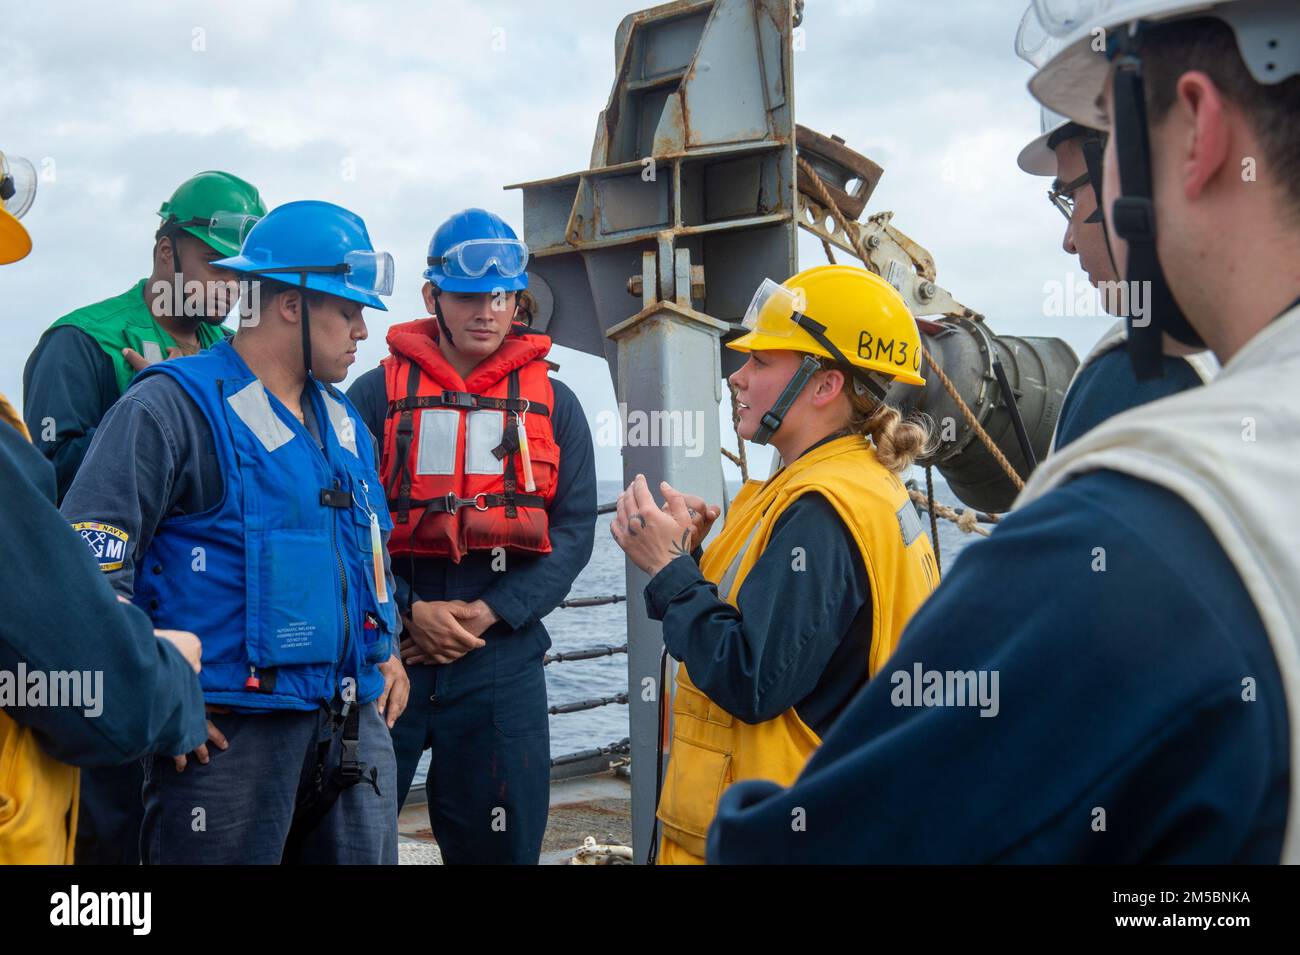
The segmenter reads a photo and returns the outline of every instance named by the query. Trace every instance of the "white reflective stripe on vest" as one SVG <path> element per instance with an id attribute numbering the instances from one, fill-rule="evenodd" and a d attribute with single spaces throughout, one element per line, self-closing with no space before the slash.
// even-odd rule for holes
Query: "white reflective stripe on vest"
<path id="1" fill-rule="evenodd" d="M 1201 516 L 1239 573 L 1267 631 L 1285 689 L 1290 731 L 1291 790 L 1282 862 L 1300 864 L 1300 509 L 1294 501 L 1294 486 L 1300 454 L 1300 309 L 1297 305 L 1260 332 L 1226 364 L 1214 382 L 1129 410 L 1103 423 L 1042 463 L 1016 502 L 1018 509 L 1076 476 L 1097 469 L 1127 474 L 1163 487 L 1179 495 Z"/>
<path id="2" fill-rule="evenodd" d="M 729 599 L 741 564 L 755 537 L 763 527 L 763 521 L 760 519 L 751 530 L 740 549 L 724 573 L 718 585 L 718 594 L 724 600 Z"/>
<path id="3" fill-rule="evenodd" d="M 505 460 L 496 458 L 492 451 L 502 443 L 505 424 L 505 412 L 489 409 L 480 409 L 468 413 L 466 420 L 466 449 L 464 470 L 466 474 L 496 475 L 504 473 Z"/>
<path id="4" fill-rule="evenodd" d="M 416 463 L 414 473 L 418 475 L 450 475 L 455 473 L 458 434 L 461 414 L 456 410 L 444 408 L 425 408 L 420 413 Z"/>
<path id="5" fill-rule="evenodd" d="M 227 402 L 238 417 L 259 440 L 269 453 L 293 440 L 294 432 L 273 411 L 264 387 L 260 381 L 256 380 L 227 398 Z"/>
<path id="6" fill-rule="evenodd" d="M 331 396 L 324 387 L 320 385 L 320 392 L 324 402 L 330 422 L 340 446 L 351 452 L 354 456 L 358 456 L 356 440 L 356 427 L 343 404 Z"/>

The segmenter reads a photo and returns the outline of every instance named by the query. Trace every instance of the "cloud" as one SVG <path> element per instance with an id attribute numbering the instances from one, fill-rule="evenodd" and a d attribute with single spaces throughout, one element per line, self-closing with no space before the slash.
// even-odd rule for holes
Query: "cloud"
<path id="1" fill-rule="evenodd" d="M 395 254 L 399 282 L 388 313 L 370 313 L 371 337 L 359 350 L 358 373 L 379 362 L 387 324 L 424 314 L 419 295 L 426 244 L 438 221 L 466 205 L 485 205 L 520 223 L 521 194 L 501 186 L 585 169 L 598 116 L 613 81 L 614 30 L 641 3 L 600 0 L 345 3 L 280 0 L 157 3 L 130 0 L 110 4 L 22 4 L 9 13 L 0 58 L 6 105 L 0 148 L 29 157 L 48 173 L 27 219 L 36 247 L 29 259 L 0 273 L 0 319 L 6 334 L 0 356 L 0 390 L 20 401 L 22 367 L 41 332 L 60 314 L 125 290 L 148 271 L 157 208 L 179 181 L 204 168 L 225 168 L 258 184 L 270 205 L 307 197 L 338 202 L 363 214 L 376 243 Z M 1000 1 L 924 5 L 906 0 L 808 0 L 804 15 L 805 47 L 795 57 L 797 119 L 884 164 L 885 174 L 868 211 L 896 210 L 895 224 L 935 254 L 940 282 L 960 300 L 984 312 L 1000 333 L 1063 335 L 1081 352 L 1101 333 L 1105 319 L 1043 319 L 1042 282 L 1078 272 L 1060 247 L 1062 222 L 1044 199 L 1045 183 L 1018 172 L 1014 155 L 1037 131 L 1037 110 L 1024 88 L 1029 69 L 1011 51 L 1022 5 Z M 561 378 L 575 388 L 591 419 L 616 405 L 603 360 L 557 348 Z M 597 449 L 601 477 L 620 476 L 618 449 Z M 823 261 L 820 244 L 804 233 L 799 243 L 804 266 Z"/>

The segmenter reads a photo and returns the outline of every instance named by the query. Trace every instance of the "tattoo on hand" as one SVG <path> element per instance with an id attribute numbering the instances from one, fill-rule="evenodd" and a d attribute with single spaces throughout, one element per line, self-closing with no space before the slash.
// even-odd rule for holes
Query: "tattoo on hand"
<path id="1" fill-rule="evenodd" d="M 674 556 L 690 556 L 690 552 L 688 548 L 691 532 L 690 529 L 684 530 L 680 542 L 675 542 L 671 545 L 670 549 Z"/>

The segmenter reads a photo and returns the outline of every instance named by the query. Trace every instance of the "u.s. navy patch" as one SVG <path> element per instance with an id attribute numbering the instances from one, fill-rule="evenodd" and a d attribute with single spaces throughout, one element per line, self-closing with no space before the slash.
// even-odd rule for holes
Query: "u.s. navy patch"
<path id="1" fill-rule="evenodd" d="M 103 572 L 110 572 L 118 570 L 124 566 L 129 535 L 124 531 L 112 525 L 93 521 L 72 523 L 72 529 L 79 533 L 88 546 Z"/>

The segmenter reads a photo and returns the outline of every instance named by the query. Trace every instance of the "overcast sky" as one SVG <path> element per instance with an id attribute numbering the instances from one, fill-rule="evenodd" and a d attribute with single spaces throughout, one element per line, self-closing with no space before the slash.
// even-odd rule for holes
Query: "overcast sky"
<path id="1" fill-rule="evenodd" d="M 377 246 L 395 256 L 398 282 L 387 313 L 367 312 L 371 330 L 353 374 L 372 368 L 383 355 L 386 325 L 423 315 L 420 274 L 431 231 L 451 212 L 474 204 L 497 210 L 521 229 L 520 193 L 501 186 L 585 169 L 597 120 L 613 82 L 614 31 L 624 14 L 652 5 L 631 0 L 498 0 L 360 3 L 225 0 L 103 3 L 12 4 L 0 39 L 1 149 L 31 159 L 42 174 L 35 205 L 25 219 L 36 247 L 22 263 L 0 268 L 0 391 L 20 403 L 22 366 L 42 331 L 62 313 L 124 291 L 149 272 L 157 208 L 179 182 L 201 169 L 224 168 L 257 184 L 269 206 L 305 198 L 334 201 L 361 213 Z M 1011 50 L 1024 0 L 806 0 L 803 49 L 795 53 L 796 121 L 843 139 L 886 169 L 867 212 L 893 209 L 895 225 L 932 251 L 942 286 L 985 315 L 996 333 L 1064 336 L 1081 356 L 1110 323 L 1103 317 L 1044 318 L 1045 282 L 1086 281 L 1061 246 L 1064 220 L 1045 200 L 1046 181 L 1019 172 L 1015 155 L 1038 131 L 1038 110 L 1025 89 L 1029 69 Z M 593 423 L 616 403 L 603 360 L 556 348 L 559 377 L 575 389 Z M 597 447 L 599 477 L 621 477 L 618 448 Z M 819 243 L 803 233 L 800 260 L 805 267 L 824 261 Z"/>

